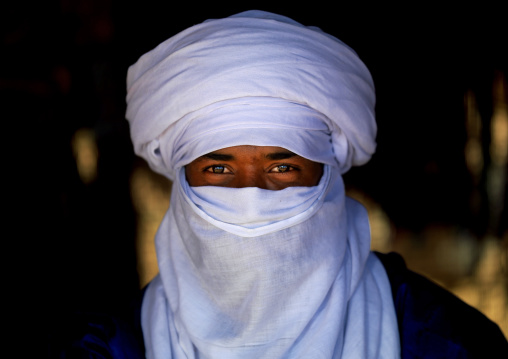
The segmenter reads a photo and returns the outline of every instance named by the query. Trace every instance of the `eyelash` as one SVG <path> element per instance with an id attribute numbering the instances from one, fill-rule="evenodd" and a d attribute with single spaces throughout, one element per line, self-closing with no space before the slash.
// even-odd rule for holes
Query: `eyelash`
<path id="1" fill-rule="evenodd" d="M 213 166 L 209 166 L 204 169 L 205 172 L 209 172 L 213 174 L 222 174 L 231 172 L 232 171 L 226 172 L 223 171 L 228 170 L 226 166 L 222 165 L 211 165 Z M 215 170 L 213 170 L 218 168 L 222 168 L 222 172 L 215 172 Z"/>
<path id="2" fill-rule="evenodd" d="M 269 173 L 287 173 L 292 171 L 297 170 L 297 168 L 293 166 L 286 164 L 275 165 L 272 169 L 270 169 Z M 205 172 L 209 172 L 213 174 L 223 174 L 233 172 L 227 169 L 227 167 L 223 165 L 211 165 L 213 166 L 209 166 L 204 169 Z M 215 169 L 222 169 L 222 172 L 215 172 L 214 168 Z M 286 167 L 286 170 L 280 170 L 281 167 Z M 272 171 L 277 168 L 279 168 L 279 171 Z"/>
<path id="3" fill-rule="evenodd" d="M 291 171 L 296 170 L 296 168 L 292 166 L 285 164 L 282 164 L 275 166 L 269 171 L 272 173 L 286 173 Z M 286 167 L 286 169 L 282 171 L 280 169 L 281 167 Z M 274 169 L 279 168 L 279 170 L 280 171 L 271 171 Z"/>

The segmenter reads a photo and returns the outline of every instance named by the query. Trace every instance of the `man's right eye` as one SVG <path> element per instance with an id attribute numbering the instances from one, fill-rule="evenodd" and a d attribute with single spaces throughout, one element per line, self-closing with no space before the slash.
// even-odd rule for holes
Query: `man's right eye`
<path id="1" fill-rule="evenodd" d="M 221 166 L 217 165 L 215 166 L 211 166 L 207 168 L 206 169 L 207 172 L 211 172 L 217 174 L 221 174 L 226 173 L 228 172 L 225 166 Z"/>

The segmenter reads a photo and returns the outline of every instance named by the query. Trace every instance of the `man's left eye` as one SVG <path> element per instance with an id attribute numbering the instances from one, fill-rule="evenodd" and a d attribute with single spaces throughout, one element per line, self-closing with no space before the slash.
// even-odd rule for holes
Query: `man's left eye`
<path id="1" fill-rule="evenodd" d="M 287 165 L 280 165 L 275 167 L 270 171 L 273 172 L 282 173 L 290 171 L 291 167 Z"/>

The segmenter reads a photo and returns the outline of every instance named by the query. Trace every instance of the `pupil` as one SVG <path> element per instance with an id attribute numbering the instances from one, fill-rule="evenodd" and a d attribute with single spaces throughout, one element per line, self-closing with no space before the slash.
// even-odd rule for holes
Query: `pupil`
<path id="1" fill-rule="evenodd" d="M 216 173 L 223 173 L 224 167 L 220 166 L 216 166 L 214 167 L 213 168 L 213 172 Z"/>
<path id="2" fill-rule="evenodd" d="M 279 172 L 286 172 L 288 170 L 288 166 L 284 165 L 280 165 L 282 166 L 279 166 Z"/>

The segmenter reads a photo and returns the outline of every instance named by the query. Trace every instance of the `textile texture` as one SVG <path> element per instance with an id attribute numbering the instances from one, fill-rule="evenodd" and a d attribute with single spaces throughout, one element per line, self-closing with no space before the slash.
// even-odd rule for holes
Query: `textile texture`
<path id="1" fill-rule="evenodd" d="M 147 289 L 142 309 L 142 324 L 147 358 L 397 358 L 400 352 L 396 319 L 386 274 L 378 259 L 370 254 L 370 231 L 366 210 L 358 203 L 346 198 L 341 175 L 352 166 L 366 163 L 375 149 L 374 88 L 370 74 L 353 50 L 337 39 L 313 27 L 306 27 L 286 17 L 259 11 L 251 11 L 223 19 L 210 20 L 183 31 L 140 58 L 128 72 L 127 116 L 136 153 L 144 157 L 153 169 L 174 180 L 170 207 L 156 235 L 156 248 L 160 273 Z M 198 157 L 216 150 L 239 145 L 279 146 L 324 166 L 324 173 L 318 185 L 311 187 L 289 187 L 279 191 L 251 188 L 190 187 L 185 178 L 185 166 Z"/>
<path id="2" fill-rule="evenodd" d="M 329 128 L 337 167 L 344 173 L 353 165 L 361 165 L 368 161 L 375 149 L 376 124 L 374 114 L 375 99 L 374 86 L 370 73 L 354 51 L 342 42 L 314 27 L 306 27 L 286 17 L 259 11 L 249 11 L 227 18 L 206 21 L 181 32 L 144 55 L 129 68 L 127 82 L 127 109 L 126 116 L 130 123 L 131 135 L 136 153 L 146 159 L 153 169 L 174 180 L 182 160 L 189 160 L 181 154 L 182 147 L 173 147 L 168 151 L 160 147 L 160 137 L 165 133 L 170 144 L 179 143 L 185 131 L 197 118 L 205 118 L 209 112 L 215 118 L 227 116 L 229 129 L 237 130 L 248 122 L 250 128 L 276 125 L 285 132 L 290 129 L 283 123 L 296 112 L 277 107 L 282 101 L 313 109 Z M 190 142 L 199 143 L 199 139 L 212 140 L 220 126 L 208 126 L 209 132 L 197 130 Z M 308 117 L 305 111 L 297 111 L 300 119 Z M 238 133 L 236 138 L 248 137 L 250 132 Z"/>

